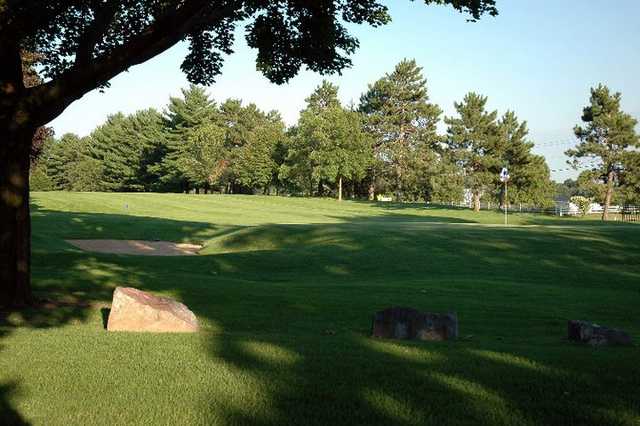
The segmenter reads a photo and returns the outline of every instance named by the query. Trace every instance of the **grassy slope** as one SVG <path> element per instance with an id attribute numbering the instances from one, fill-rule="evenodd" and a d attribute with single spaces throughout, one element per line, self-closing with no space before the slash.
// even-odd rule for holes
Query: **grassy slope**
<path id="1" fill-rule="evenodd" d="M 409 206 L 269 197 L 34 193 L 34 284 L 41 293 L 95 301 L 91 308 L 67 308 L 11 316 L 0 330 L 0 417 L 13 413 L 37 424 L 161 424 L 594 424 L 639 424 L 640 348 L 591 348 L 572 345 L 563 340 L 567 318 L 583 318 L 627 329 L 639 340 L 638 308 L 640 301 L 640 227 L 526 215 L 511 217 L 512 223 L 537 226 L 500 227 L 501 214 Z M 108 334 L 102 330 L 101 306 L 107 306 L 114 285 L 130 285 L 174 296 L 191 306 L 205 327 L 198 335 Z M 395 343 L 367 338 L 372 313 L 389 305 L 408 305 L 428 311 L 457 310 L 464 341 L 441 343 Z M 127 257 L 83 253 L 65 244 L 63 238 L 155 238 L 208 243 L 203 256 L 184 258 Z"/>

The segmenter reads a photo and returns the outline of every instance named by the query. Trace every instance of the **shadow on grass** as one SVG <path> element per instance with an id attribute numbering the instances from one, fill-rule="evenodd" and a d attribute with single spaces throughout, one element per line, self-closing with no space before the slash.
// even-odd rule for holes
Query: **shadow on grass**
<path id="1" fill-rule="evenodd" d="M 225 418 L 225 424 L 306 424 L 315 425 L 338 424 L 384 425 L 459 424 L 512 425 L 525 424 L 578 424 L 585 425 L 624 424 L 640 415 L 631 398 L 623 392 L 611 391 L 603 398 L 602 391 L 611 385 L 611 378 L 624 373 L 624 369 L 616 365 L 605 377 L 593 372 L 598 367 L 583 356 L 584 348 L 565 348 L 562 355 L 558 352 L 543 357 L 539 351 L 505 346 L 503 351 L 495 351 L 495 344 L 436 343 L 420 344 L 379 341 L 356 335 L 330 337 L 310 336 L 288 340 L 258 336 L 243 338 L 222 337 L 211 341 L 211 355 L 224 361 L 240 372 L 245 382 L 255 383 L 239 391 L 249 393 L 260 391 L 264 394 L 264 407 L 243 405 L 241 396 L 226 394 L 217 388 L 204 397 L 212 418 Z M 612 361 L 623 358 L 629 364 L 635 352 L 627 350 L 598 357 Z M 627 378 L 617 385 L 630 391 L 638 381 Z M 566 361 L 570 357 L 580 362 L 582 371 Z M 314 345 L 312 339 L 323 341 Z"/>
<path id="2" fill-rule="evenodd" d="M 29 425 L 20 414 L 12 405 L 10 402 L 16 392 L 17 387 L 16 383 L 10 382 L 6 383 L 0 383 L 0 424 L 8 426 L 25 426 Z"/>
<path id="3" fill-rule="evenodd" d="M 631 285 L 640 278 L 639 269 L 623 267 L 638 259 L 638 240 L 619 229 L 560 229 L 549 233 L 539 230 L 509 229 L 449 229 L 446 235 L 409 226 L 385 237 L 367 227 L 356 230 L 349 224 L 321 226 L 275 225 L 250 228 L 229 238 L 221 246 L 232 250 L 261 248 L 259 252 L 212 256 L 212 260 L 226 259 L 227 263 L 258 271 L 269 266 L 281 277 L 279 255 L 286 256 L 288 268 L 307 272 L 309 281 L 320 280 L 321 291 L 310 286 L 301 301 L 285 291 L 263 290 L 255 275 L 249 289 L 236 296 L 239 301 L 267 300 L 281 318 L 273 322 L 274 310 L 265 309 L 262 316 L 251 316 L 246 323 L 219 309 L 202 307 L 224 333 L 209 337 L 211 355 L 234 367 L 252 386 L 240 392 L 263 392 L 265 407 L 246 406 L 240 396 L 213 392 L 205 398 L 213 418 L 224 418 L 228 424 L 504 424 L 633 424 L 640 416 L 640 411 L 628 393 L 640 382 L 640 372 L 633 360 L 638 354 L 637 348 L 615 348 L 600 350 L 571 345 L 563 340 L 567 318 L 592 314 L 637 329 L 630 317 L 634 305 L 605 299 L 612 280 Z M 456 303 L 464 329 L 478 337 L 468 342 L 417 344 L 372 340 L 367 337 L 368 319 L 376 309 L 397 303 L 444 311 L 450 303 Z M 363 282 L 383 274 L 392 283 L 415 280 L 424 270 L 454 282 L 459 274 L 492 274 L 489 286 L 444 294 L 436 284 L 427 290 L 428 296 L 420 297 L 416 287 L 398 286 L 395 292 L 372 281 L 364 293 L 340 288 L 339 282 L 359 277 Z M 251 323 L 263 324 L 267 333 L 250 333 Z M 336 270 L 321 267 L 346 260 L 349 266 Z M 544 304 L 551 304 L 558 318 L 542 312 Z M 197 299 L 181 292 L 183 299 L 197 306 Z M 581 295 L 588 287 L 594 291 L 594 299 Z M 492 300 L 491 291 L 511 298 Z M 334 336 L 323 333 L 325 327 L 338 331 Z M 639 300 L 636 289 L 628 294 L 635 302 Z M 432 284 L 428 278 L 421 281 L 420 287 Z M 507 343 L 500 333 L 515 340 Z M 610 316 L 617 309 L 626 314 Z M 606 374 L 602 374 L 602 365 L 608 365 Z M 523 281 L 532 289 L 519 287 Z M 575 306 L 575 297 L 584 305 Z M 438 261 L 428 261 L 430 254 Z"/>
<path id="4" fill-rule="evenodd" d="M 8 334 L 13 327 L 56 327 L 74 321 L 84 321 L 110 298 L 114 285 L 128 285 L 175 296 L 188 305 L 202 321 L 205 353 L 228 371 L 230 379 L 200 396 L 203 420 L 225 424 L 581 424 L 586 425 L 631 424 L 640 417 L 635 394 L 640 382 L 636 348 L 596 349 L 572 346 L 561 340 L 567 319 L 584 316 L 639 332 L 632 318 L 638 303 L 638 234 L 619 228 L 532 230 L 471 227 L 422 228 L 411 222 L 380 232 L 375 220 L 321 225 L 271 225 L 248 227 L 227 227 L 151 218 L 135 218 L 122 215 L 39 212 L 34 218 L 34 233 L 38 233 L 34 269 L 36 291 L 51 298 L 68 297 L 86 301 L 85 305 L 24 313 L 1 329 Z M 423 310 L 459 312 L 462 335 L 474 335 L 466 341 L 424 344 L 374 340 L 367 337 L 372 313 L 389 305 L 411 305 Z M 201 256 L 174 258 L 103 255 L 70 250 L 56 239 L 113 237 L 140 238 L 151 229 L 163 239 L 211 238 L 210 252 Z M 0 407 L 21 418 L 10 402 L 15 384 L 0 388 Z"/>
<path id="5" fill-rule="evenodd" d="M 102 308 L 100 309 L 103 327 L 105 330 L 107 329 L 109 317 L 111 310 L 110 308 Z"/>

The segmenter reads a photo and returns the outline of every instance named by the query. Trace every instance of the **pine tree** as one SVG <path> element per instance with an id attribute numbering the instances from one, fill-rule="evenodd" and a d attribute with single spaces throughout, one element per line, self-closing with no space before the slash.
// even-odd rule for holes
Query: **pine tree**
<path id="1" fill-rule="evenodd" d="M 502 163 L 499 147 L 499 134 L 496 111 L 486 112 L 486 106 L 487 98 L 472 92 L 466 95 L 462 103 L 453 103 L 459 116 L 458 118 L 447 117 L 444 122 L 448 125 L 447 136 L 445 142 L 452 158 L 461 168 L 464 175 L 466 188 L 470 190 L 473 198 L 473 209 L 479 212 L 481 196 L 491 189 Z"/>
<path id="2" fill-rule="evenodd" d="M 338 86 L 335 85 L 324 79 L 321 84 L 317 87 L 311 95 L 305 99 L 306 104 L 306 110 L 309 111 L 320 112 L 333 107 L 342 107 L 338 98 Z"/>
<path id="3" fill-rule="evenodd" d="M 550 177 L 550 171 L 543 156 L 534 155 L 532 151 L 534 144 L 527 139 L 529 132 L 526 121 L 520 122 L 514 112 L 508 110 L 501 118 L 498 124 L 499 130 L 499 137 L 495 153 L 501 157 L 501 165 L 508 168 L 510 177 L 509 182 L 508 200 L 504 199 L 503 185 L 496 174 L 494 180 L 495 192 L 499 193 L 500 202 L 502 205 L 514 203 L 524 203 L 538 205 L 547 205 L 551 203 L 554 190 Z"/>
<path id="4" fill-rule="evenodd" d="M 55 142 L 54 136 L 50 136 L 43 141 L 39 148 L 39 154 L 36 158 L 32 159 L 32 163 L 30 171 L 30 187 L 31 191 L 51 191 L 56 189 L 55 185 L 50 175 L 49 166 L 52 147 Z"/>
<path id="5" fill-rule="evenodd" d="M 370 199 L 374 199 L 376 178 L 380 173 L 384 174 L 390 182 L 398 200 L 402 199 L 403 191 L 411 189 L 406 187 L 408 182 L 417 180 L 415 176 L 408 176 L 412 171 L 412 157 L 422 144 L 434 144 L 437 140 L 436 127 L 442 112 L 438 106 L 430 103 L 425 79 L 422 74 L 422 68 L 417 66 L 415 60 L 404 60 L 398 64 L 393 71 L 371 85 L 366 93 L 361 96 L 359 109 L 365 116 L 365 128 L 373 136 L 375 164 L 371 171 Z M 423 149 L 423 153 L 429 153 Z"/>
<path id="6" fill-rule="evenodd" d="M 155 184 L 156 177 L 148 170 L 149 166 L 155 162 L 160 155 L 157 151 L 162 149 L 164 138 L 162 126 L 162 117 L 156 110 L 149 109 L 127 116 L 121 113 L 110 116 L 105 123 L 94 130 L 91 135 L 91 156 L 102 163 L 101 188 L 112 191 L 139 191 L 150 190 Z"/>
<path id="7" fill-rule="evenodd" d="M 623 162 L 623 167 L 624 173 L 621 174 L 620 179 L 620 184 L 621 192 L 623 193 L 621 198 L 626 205 L 640 205 L 640 151 L 632 151 L 627 154 Z"/>
<path id="8" fill-rule="evenodd" d="M 186 144 L 192 132 L 201 125 L 205 125 L 219 123 L 220 118 L 215 104 L 209 97 L 204 88 L 192 85 L 187 89 L 182 89 L 182 98 L 170 98 L 170 102 L 165 113 L 166 141 L 166 152 L 162 162 L 150 168 L 151 172 L 157 174 L 166 188 L 177 189 L 185 191 L 189 189 L 189 179 L 181 171 L 177 164 L 181 155 L 188 151 Z"/>
<path id="9" fill-rule="evenodd" d="M 640 140 L 635 131 L 637 120 L 620 109 L 621 93 L 612 94 L 607 86 L 601 84 L 597 87 L 591 89 L 590 104 L 583 109 L 582 120 L 586 127 L 576 126 L 573 130 L 580 143 L 574 148 L 566 151 L 566 155 L 571 157 L 570 164 L 577 168 L 581 159 L 588 159 L 599 163 L 595 170 L 597 177 L 604 187 L 604 193 L 601 199 L 604 207 L 602 216 L 602 220 L 607 220 L 610 206 L 617 181 L 624 172 L 623 167 L 625 161 L 632 149 L 640 147 Z"/>
<path id="10" fill-rule="evenodd" d="M 57 139 L 51 144 L 46 161 L 47 172 L 56 190 L 77 191 L 93 191 L 103 189 L 100 184 L 102 171 L 100 165 L 95 163 L 90 155 L 90 138 L 83 138 L 71 133 L 66 133 L 58 141 Z M 81 177 L 80 171 L 90 172 L 87 178 Z"/>

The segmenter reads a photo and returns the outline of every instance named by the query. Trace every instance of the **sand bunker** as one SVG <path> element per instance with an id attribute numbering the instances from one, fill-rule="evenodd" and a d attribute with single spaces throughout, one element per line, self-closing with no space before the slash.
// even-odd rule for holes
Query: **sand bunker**
<path id="1" fill-rule="evenodd" d="M 85 251 L 105 253 L 156 256 L 176 256 L 195 255 L 203 247 L 200 245 L 162 241 L 123 240 L 86 240 L 65 240 L 69 243 Z"/>

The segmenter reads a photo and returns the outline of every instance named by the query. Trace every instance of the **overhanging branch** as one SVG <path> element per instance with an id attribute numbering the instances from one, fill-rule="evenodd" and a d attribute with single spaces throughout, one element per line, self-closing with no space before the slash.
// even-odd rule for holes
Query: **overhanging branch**
<path id="1" fill-rule="evenodd" d="M 210 2 L 205 0 L 195 0 L 187 3 L 173 13 L 157 19 L 148 28 L 126 43 L 114 49 L 106 55 L 87 62 L 85 67 L 74 67 L 57 78 L 45 84 L 28 89 L 21 106 L 30 116 L 37 126 L 44 125 L 62 112 L 66 107 L 89 91 L 101 86 L 117 75 L 131 67 L 142 63 L 170 48 L 182 40 L 188 32 L 196 30 L 205 23 L 215 23 L 231 16 L 237 11 L 241 2 L 230 2 L 224 7 L 211 9 Z"/>

